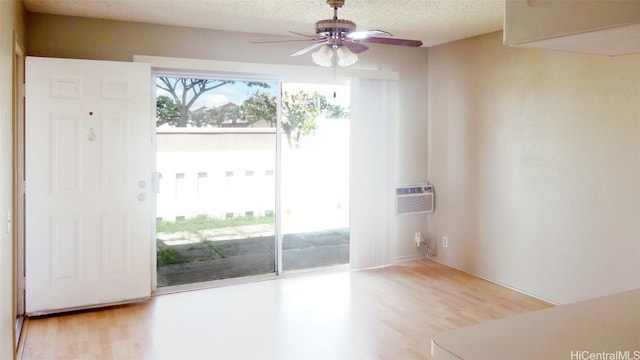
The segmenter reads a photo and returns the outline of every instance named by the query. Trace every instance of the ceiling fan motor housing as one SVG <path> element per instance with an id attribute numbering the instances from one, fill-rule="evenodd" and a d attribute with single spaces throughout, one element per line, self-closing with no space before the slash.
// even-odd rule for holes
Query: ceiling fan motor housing
<path id="1" fill-rule="evenodd" d="M 316 34 L 318 35 L 330 37 L 343 37 L 347 34 L 356 30 L 356 24 L 352 21 L 341 19 L 330 19 L 326 20 L 321 20 L 315 23 L 316 30 Z"/>
<path id="2" fill-rule="evenodd" d="M 345 1 L 346 0 L 327 0 L 327 3 L 330 7 L 335 8 L 340 8 L 344 5 Z"/>

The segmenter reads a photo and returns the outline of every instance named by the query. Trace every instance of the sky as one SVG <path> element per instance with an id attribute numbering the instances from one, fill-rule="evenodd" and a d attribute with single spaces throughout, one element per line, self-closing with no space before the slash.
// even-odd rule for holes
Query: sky
<path id="1" fill-rule="evenodd" d="M 232 84 L 227 84 L 215 89 L 209 91 L 201 96 L 195 104 L 193 108 L 198 108 L 203 106 L 208 107 L 217 107 L 225 104 L 231 102 L 239 105 L 254 92 L 259 89 L 260 91 L 267 92 L 275 96 L 277 83 L 271 80 L 272 88 L 251 87 L 247 86 L 247 82 L 241 81 L 237 81 Z M 166 91 L 156 87 L 156 96 L 165 95 L 170 95 Z"/>

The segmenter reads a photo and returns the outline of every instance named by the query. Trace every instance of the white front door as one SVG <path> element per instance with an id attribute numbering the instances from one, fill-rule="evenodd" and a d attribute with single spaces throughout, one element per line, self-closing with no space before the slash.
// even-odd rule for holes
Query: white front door
<path id="1" fill-rule="evenodd" d="M 150 77 L 149 64 L 27 57 L 26 66 L 26 127 L 25 131 L 26 211 L 26 313 L 30 315 L 123 302 L 149 297 L 151 290 L 151 273 L 153 204 L 150 184 L 153 161 Z"/>

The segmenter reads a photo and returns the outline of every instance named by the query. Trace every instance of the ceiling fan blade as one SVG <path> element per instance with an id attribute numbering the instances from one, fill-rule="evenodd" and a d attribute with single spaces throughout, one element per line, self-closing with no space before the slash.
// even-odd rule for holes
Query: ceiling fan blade
<path id="1" fill-rule="evenodd" d="M 358 39 L 362 39 L 370 37 L 390 37 L 393 35 L 390 33 L 385 31 L 379 30 L 363 30 L 361 31 L 354 31 L 347 34 L 346 37 L 358 40 Z"/>
<path id="2" fill-rule="evenodd" d="M 358 42 L 347 40 L 346 39 L 343 41 L 343 45 L 347 47 L 350 51 L 356 54 L 358 54 L 368 50 L 367 46 Z"/>
<path id="3" fill-rule="evenodd" d="M 305 38 L 301 38 L 297 37 L 293 38 L 291 37 L 287 39 L 269 40 L 259 40 L 251 41 L 251 43 L 269 43 L 288 42 L 303 41 L 326 40 L 326 37 L 315 35 L 304 34 L 292 31 L 288 32 L 297 36 L 301 36 Z"/>
<path id="4" fill-rule="evenodd" d="M 414 47 L 419 47 L 423 45 L 422 41 L 418 40 L 412 40 L 392 38 L 371 37 L 367 37 L 359 40 L 358 41 L 362 42 L 382 44 L 391 45 L 405 46 Z"/>
<path id="5" fill-rule="evenodd" d="M 314 34 L 305 34 L 292 31 L 288 31 L 289 33 L 300 36 L 312 38 L 319 38 L 318 35 Z"/>
<path id="6" fill-rule="evenodd" d="M 320 40 L 318 39 L 304 39 L 297 38 L 293 39 L 273 40 L 255 41 L 251 41 L 251 43 L 255 44 L 268 43 L 272 43 L 291 42 L 308 42 L 316 40 Z M 321 40 L 324 41 L 324 39 Z"/>
<path id="7" fill-rule="evenodd" d="M 326 40 L 323 39 L 305 47 L 291 54 L 290 56 L 298 56 L 306 53 L 312 50 L 321 46 L 326 45 Z"/>

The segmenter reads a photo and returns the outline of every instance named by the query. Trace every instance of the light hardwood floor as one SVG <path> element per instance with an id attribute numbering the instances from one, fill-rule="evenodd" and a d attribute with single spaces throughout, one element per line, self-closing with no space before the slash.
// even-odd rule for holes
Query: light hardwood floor
<path id="1" fill-rule="evenodd" d="M 544 302 L 428 260 L 418 260 L 388 267 L 368 270 L 315 273 L 247 284 L 157 296 L 144 303 L 64 315 L 31 319 L 27 322 L 26 337 L 21 347 L 22 359 L 242 359 L 430 359 L 430 339 L 433 334 L 445 330 L 552 306 Z"/>

